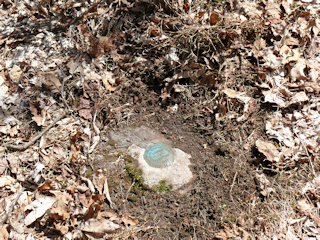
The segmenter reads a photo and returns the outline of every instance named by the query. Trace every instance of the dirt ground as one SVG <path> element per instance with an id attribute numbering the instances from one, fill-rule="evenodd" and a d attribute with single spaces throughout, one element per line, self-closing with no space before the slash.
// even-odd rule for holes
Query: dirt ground
<path id="1" fill-rule="evenodd" d="M 182 96 L 177 98 L 175 102 L 180 102 L 179 107 L 183 105 L 178 111 L 173 113 L 168 110 L 170 105 L 163 105 L 154 91 L 145 86 L 143 92 L 139 87 L 139 95 L 132 93 L 132 87 L 122 92 L 123 101 L 129 101 L 133 98 L 140 103 L 134 108 L 134 112 L 128 120 L 112 129 L 116 131 L 126 127 L 139 126 L 144 125 L 160 132 L 173 142 L 173 145 L 192 155 L 192 171 L 194 175 L 194 180 L 186 186 L 177 191 L 167 193 L 143 192 L 129 189 L 132 181 L 123 171 L 123 165 L 119 165 L 120 169 L 112 170 L 112 181 L 119 183 L 111 188 L 111 195 L 116 197 L 115 201 L 123 203 L 117 206 L 116 210 L 121 212 L 125 209 L 131 216 L 143 216 L 146 225 L 153 227 L 137 235 L 139 239 L 191 239 L 213 239 L 216 233 L 224 224 L 237 224 L 240 218 L 243 224 L 251 224 L 247 220 L 253 221 L 253 217 L 248 215 L 247 209 L 251 201 L 256 197 L 261 201 L 254 179 L 255 167 L 253 163 L 257 157 L 253 154 L 251 149 L 245 149 L 243 145 L 253 132 L 260 133 L 263 128 L 263 117 L 257 124 L 245 123 L 240 126 L 232 121 L 228 123 L 219 123 L 209 117 L 206 122 L 196 114 L 197 110 L 193 104 L 204 100 L 204 95 L 209 94 L 207 89 L 201 88 L 197 89 L 193 88 L 189 91 L 197 91 L 198 97 L 192 97 L 194 103 L 185 101 Z M 257 208 L 250 214 L 254 215 L 261 211 Z M 105 162 L 103 167 L 107 169 L 110 162 Z M 102 168 L 101 162 L 97 161 L 98 168 Z M 105 132 L 110 131 L 110 127 L 106 127 Z M 125 198 L 129 196 L 133 201 Z M 100 155 L 99 151 L 94 153 Z M 250 227 L 254 228 L 254 224 Z"/>

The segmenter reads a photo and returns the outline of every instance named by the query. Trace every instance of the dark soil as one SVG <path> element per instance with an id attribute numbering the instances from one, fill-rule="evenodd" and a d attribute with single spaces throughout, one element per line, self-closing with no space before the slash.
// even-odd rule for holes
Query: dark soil
<path id="1" fill-rule="evenodd" d="M 250 201 L 257 195 L 252 162 L 252 153 L 251 148 L 245 150 L 243 146 L 252 132 L 259 133 L 263 127 L 263 120 L 254 124 L 247 122 L 240 125 L 234 120 L 227 123 L 215 122 L 209 114 L 210 122 L 203 122 L 205 118 L 199 112 L 195 105 L 185 100 L 183 94 L 175 100 L 180 102 L 177 112 L 172 113 L 168 110 L 171 104 L 163 105 L 155 92 L 145 87 L 141 87 L 138 96 L 134 92 L 132 86 L 121 93 L 122 100 L 130 102 L 130 98 L 141 103 L 134 108 L 135 110 L 128 121 L 114 126 L 113 130 L 120 129 L 126 126 L 137 126 L 144 125 L 160 132 L 173 142 L 173 145 L 192 155 L 192 170 L 195 177 L 192 182 L 178 191 L 165 193 L 157 193 L 153 191 L 140 191 L 131 187 L 131 180 L 120 164 L 117 169 L 109 169 L 112 181 L 110 190 L 116 204 L 115 210 L 122 214 L 126 212 L 152 228 L 145 231 L 141 231 L 138 236 L 139 239 L 186 239 L 191 237 L 201 239 L 213 239 L 216 233 L 221 227 L 223 223 L 238 223 L 239 218 L 244 219 L 248 218 L 246 209 Z M 102 166 L 100 161 L 94 161 L 93 166 L 99 168 L 108 167 L 108 161 Z M 201 102 L 204 97 L 200 94 L 197 98 L 193 98 L 193 102 Z M 94 154 L 105 154 L 104 147 Z M 195 86 L 192 91 L 200 91 Z M 206 129 L 200 127 L 206 124 Z"/>

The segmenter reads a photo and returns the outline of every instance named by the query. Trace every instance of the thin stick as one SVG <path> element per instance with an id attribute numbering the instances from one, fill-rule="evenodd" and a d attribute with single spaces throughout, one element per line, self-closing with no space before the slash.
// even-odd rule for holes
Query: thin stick
<path id="1" fill-rule="evenodd" d="M 32 139 L 28 142 L 22 145 L 14 145 L 10 144 L 6 146 L 7 148 L 7 149 L 15 151 L 22 151 L 26 150 L 26 149 L 34 144 L 35 144 L 35 142 L 43 136 L 46 132 L 52 128 L 55 124 L 66 116 L 66 113 L 64 113 L 58 117 L 49 125 L 41 132 L 35 136 L 31 138 Z"/>
<path id="2" fill-rule="evenodd" d="M 22 187 L 19 192 L 15 199 L 14 200 L 11 204 L 11 205 L 8 211 L 1 221 L 0 224 L 1 225 L 5 224 L 5 223 L 10 216 L 12 212 L 14 207 L 21 196 L 24 190 L 24 187 Z"/>
<path id="3" fill-rule="evenodd" d="M 236 179 L 238 174 L 238 172 L 236 172 L 233 179 L 232 185 L 231 185 L 229 193 L 230 197 L 232 200 L 233 202 L 232 191 L 235 184 Z"/>

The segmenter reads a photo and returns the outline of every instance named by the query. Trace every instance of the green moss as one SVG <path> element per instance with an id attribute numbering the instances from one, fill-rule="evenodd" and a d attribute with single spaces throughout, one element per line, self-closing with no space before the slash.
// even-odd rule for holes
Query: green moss
<path id="1" fill-rule="evenodd" d="M 130 163 L 134 163 L 136 160 L 135 158 L 130 155 L 125 151 L 119 151 L 116 155 L 116 157 L 120 157 L 126 161 L 126 162 Z"/>
<path id="2" fill-rule="evenodd" d="M 123 159 L 129 163 L 131 163 L 135 162 L 135 157 L 134 159 L 131 155 L 125 154 L 123 157 Z"/>
<path id="3" fill-rule="evenodd" d="M 86 176 L 87 178 L 91 178 L 93 174 L 93 173 L 92 169 L 87 169 Z"/>
<path id="4" fill-rule="evenodd" d="M 133 194 L 130 194 L 127 198 L 128 201 L 132 202 L 136 202 L 137 200 L 137 196 Z"/>
<path id="5" fill-rule="evenodd" d="M 137 169 L 135 165 L 133 164 L 127 164 L 125 167 L 126 170 L 129 176 L 134 184 L 134 187 L 140 190 L 147 190 L 146 186 L 144 185 L 143 178 L 141 174 L 142 174 L 140 169 Z"/>
<path id="6" fill-rule="evenodd" d="M 60 182 L 61 187 L 63 188 L 67 188 L 68 187 L 68 183 L 67 180 L 64 180 Z"/>
<path id="7" fill-rule="evenodd" d="M 143 195 L 146 190 L 149 190 L 147 186 L 144 183 L 144 181 L 142 175 L 142 171 L 136 167 L 137 161 L 135 157 L 133 156 L 132 156 L 125 151 L 118 152 L 118 157 L 121 157 L 127 164 L 125 165 L 125 169 L 127 173 L 133 184 L 131 191 L 135 193 L 135 194 L 139 196 Z"/>
<path id="8" fill-rule="evenodd" d="M 154 185 L 153 190 L 160 193 L 167 193 L 172 190 L 172 185 L 167 185 L 165 180 L 161 180 L 159 183 L 160 184 L 155 186 Z"/>
<path id="9" fill-rule="evenodd" d="M 109 154 L 111 155 L 105 155 L 103 161 L 108 162 L 113 162 L 117 160 L 118 156 L 113 154 Z"/>
<path id="10" fill-rule="evenodd" d="M 237 220 L 237 218 L 232 216 L 228 218 L 223 219 L 225 220 L 222 220 L 226 223 L 235 223 Z"/>
<path id="11" fill-rule="evenodd" d="M 222 204 L 218 207 L 221 209 L 223 209 L 227 207 L 227 205 L 226 204 Z"/>

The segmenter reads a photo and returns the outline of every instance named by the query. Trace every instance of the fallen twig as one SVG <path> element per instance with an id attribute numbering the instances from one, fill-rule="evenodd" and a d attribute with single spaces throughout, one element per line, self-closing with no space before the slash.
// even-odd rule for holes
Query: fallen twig
<path id="1" fill-rule="evenodd" d="M 12 212 L 14 207 L 22 194 L 24 190 L 24 187 L 22 187 L 14 200 L 11 204 L 10 208 L 9 208 L 7 213 L 6 214 L 0 222 L 0 225 L 6 224 L 5 223 L 10 216 L 10 215 Z"/>
<path id="2" fill-rule="evenodd" d="M 26 149 L 34 144 L 35 144 L 35 142 L 43 136 L 46 132 L 52 128 L 55 124 L 66 116 L 66 112 L 58 117 L 49 125 L 38 134 L 33 137 L 32 137 L 30 141 L 22 145 L 16 145 L 10 144 L 6 146 L 7 148 L 7 149 L 15 151 L 22 151 L 26 150 Z"/>

